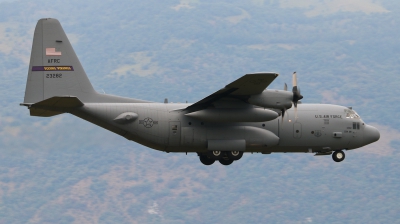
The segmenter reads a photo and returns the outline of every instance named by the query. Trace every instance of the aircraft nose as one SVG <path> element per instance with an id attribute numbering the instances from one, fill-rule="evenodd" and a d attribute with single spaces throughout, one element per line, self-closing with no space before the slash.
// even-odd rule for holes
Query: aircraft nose
<path id="1" fill-rule="evenodd" d="M 379 140 L 380 139 L 380 135 L 379 131 L 375 127 L 368 125 L 366 125 L 364 131 L 364 140 L 365 144 L 369 144 Z"/>

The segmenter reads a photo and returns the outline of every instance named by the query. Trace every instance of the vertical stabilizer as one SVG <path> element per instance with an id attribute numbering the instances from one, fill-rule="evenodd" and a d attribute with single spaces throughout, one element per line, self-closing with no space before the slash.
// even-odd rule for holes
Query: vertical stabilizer
<path id="1" fill-rule="evenodd" d="M 83 100 L 88 100 L 97 94 L 94 90 L 66 35 L 58 20 L 49 18 L 39 20 L 35 29 L 27 82 L 24 103 L 29 104 L 34 103 L 56 96 L 64 96 L 68 95 L 75 96 Z"/>

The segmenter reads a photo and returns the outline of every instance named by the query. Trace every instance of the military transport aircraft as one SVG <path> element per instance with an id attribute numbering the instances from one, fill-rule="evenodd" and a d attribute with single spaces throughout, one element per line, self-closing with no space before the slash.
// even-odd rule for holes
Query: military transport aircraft
<path id="1" fill-rule="evenodd" d="M 97 93 L 93 88 L 67 37 L 58 20 L 54 19 L 40 19 L 35 29 L 24 102 L 20 104 L 28 107 L 31 116 L 49 117 L 64 113 L 70 113 L 74 115 L 133 141 L 154 149 L 167 152 L 196 153 L 204 165 L 211 165 L 217 160 L 225 166 L 241 158 L 244 152 L 268 154 L 279 152 L 315 153 L 315 155 L 332 155 L 333 161 L 340 162 L 345 158 L 344 150 L 355 149 L 377 141 L 380 137 L 379 131 L 372 126 L 366 124 L 352 108 L 343 106 L 324 104 L 301 104 L 302 95 L 297 87 L 296 73 L 293 74 L 293 90 L 288 92 L 286 84 L 283 90 L 266 89 L 279 74 L 273 72 L 248 74 L 227 85 L 216 92 L 193 104 L 167 103 L 158 103 Z"/>

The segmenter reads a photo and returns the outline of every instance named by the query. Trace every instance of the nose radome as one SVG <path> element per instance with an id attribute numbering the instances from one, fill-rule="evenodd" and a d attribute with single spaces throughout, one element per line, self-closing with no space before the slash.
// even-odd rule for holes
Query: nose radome
<path id="1" fill-rule="evenodd" d="M 379 140 L 380 139 L 380 135 L 379 131 L 375 127 L 368 125 L 366 125 L 364 131 L 364 142 L 367 144 L 369 144 Z"/>

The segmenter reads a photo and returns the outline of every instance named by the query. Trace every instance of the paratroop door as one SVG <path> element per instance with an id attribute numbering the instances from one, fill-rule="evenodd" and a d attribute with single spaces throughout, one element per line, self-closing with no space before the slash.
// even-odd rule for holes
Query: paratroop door
<path id="1" fill-rule="evenodd" d="M 181 129 L 180 122 L 169 122 L 169 146 L 180 146 L 181 133 Z"/>

